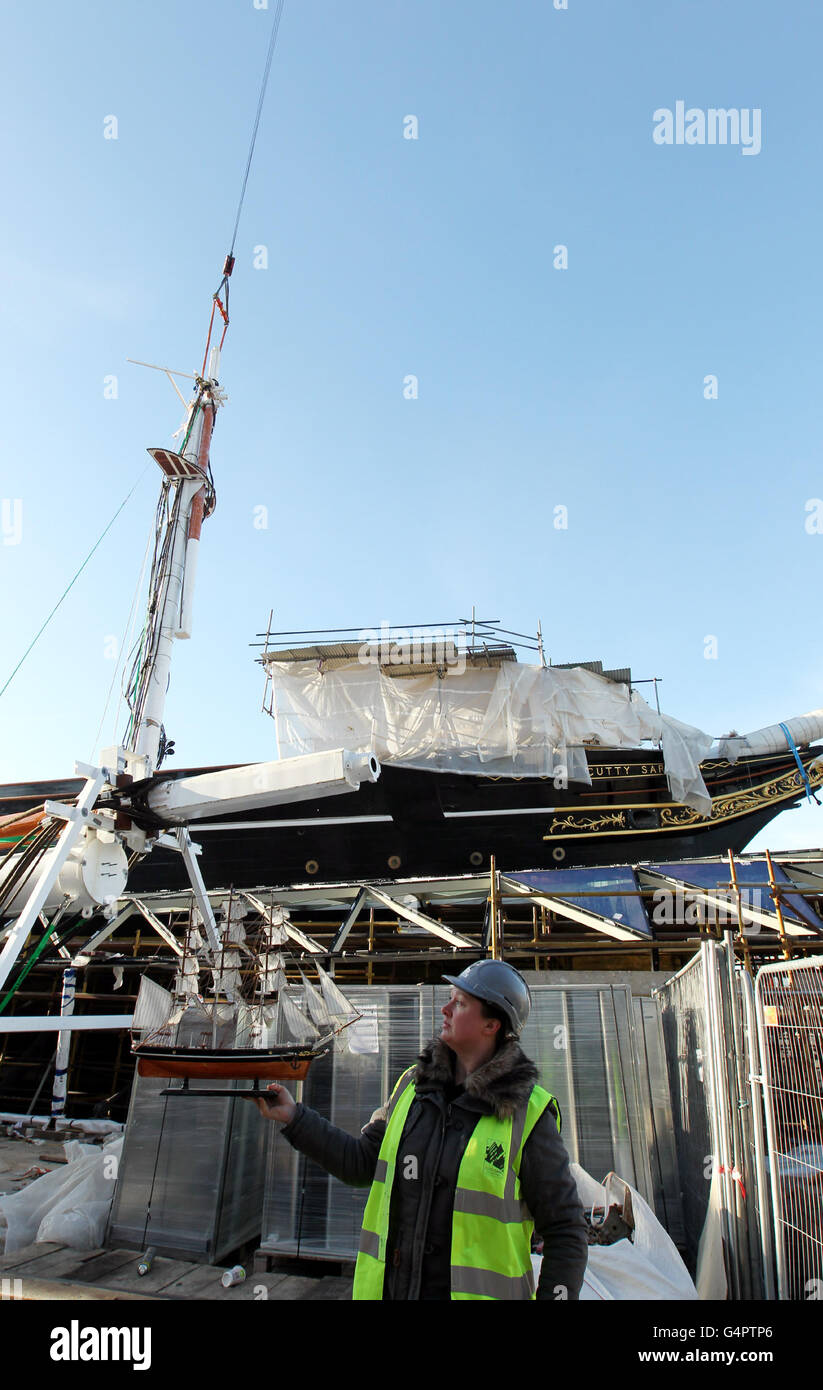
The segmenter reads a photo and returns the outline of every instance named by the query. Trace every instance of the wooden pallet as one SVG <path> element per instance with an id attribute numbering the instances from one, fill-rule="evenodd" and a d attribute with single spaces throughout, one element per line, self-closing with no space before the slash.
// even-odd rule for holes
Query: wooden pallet
<path id="1" fill-rule="evenodd" d="M 52 1243 L 38 1243 L 0 1257 L 0 1275 L 7 1297 L 29 1300 L 213 1300 L 223 1302 L 282 1300 L 350 1300 L 353 1279 L 336 1276 L 309 1277 L 282 1273 L 250 1273 L 242 1284 L 225 1289 L 220 1281 L 225 1268 L 157 1256 L 145 1277 L 136 1273 L 140 1254 L 132 1250 L 94 1250 L 86 1253 Z"/>

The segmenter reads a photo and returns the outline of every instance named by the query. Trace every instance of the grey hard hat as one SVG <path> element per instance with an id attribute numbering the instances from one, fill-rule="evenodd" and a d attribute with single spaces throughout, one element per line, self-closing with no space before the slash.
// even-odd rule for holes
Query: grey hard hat
<path id="1" fill-rule="evenodd" d="M 444 975 L 442 978 L 457 988 L 484 1001 L 501 1010 L 510 1022 L 512 1032 L 516 1038 L 528 1020 L 531 1004 L 531 996 L 526 982 L 517 970 L 504 962 L 493 960 L 482 960 L 469 966 L 458 976 Z"/>

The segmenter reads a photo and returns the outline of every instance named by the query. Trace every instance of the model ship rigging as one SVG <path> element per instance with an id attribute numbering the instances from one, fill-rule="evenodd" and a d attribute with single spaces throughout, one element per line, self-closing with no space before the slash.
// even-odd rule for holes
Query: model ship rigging
<path id="1" fill-rule="evenodd" d="M 312 984 L 300 968 L 304 1013 L 286 978 L 287 910 L 272 907 L 267 921 L 249 930 L 246 924 L 248 907 L 231 896 L 226 910 L 219 955 L 211 960 L 196 919 L 190 922 L 172 993 L 143 975 L 132 1025 L 132 1046 L 140 1076 L 183 1081 L 183 1085 L 162 1092 L 169 1095 L 237 1094 L 236 1090 L 190 1089 L 189 1081 L 253 1081 L 252 1095 L 271 1079 L 303 1080 L 313 1059 L 324 1055 L 339 1035 L 360 1017 L 327 973 L 314 961 L 319 988 Z M 203 966 L 213 974 L 208 996 L 200 992 Z"/>

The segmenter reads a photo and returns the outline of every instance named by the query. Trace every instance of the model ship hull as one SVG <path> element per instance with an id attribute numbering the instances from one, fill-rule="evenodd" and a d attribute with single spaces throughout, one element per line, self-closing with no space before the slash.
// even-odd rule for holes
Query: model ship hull
<path id="1" fill-rule="evenodd" d="M 305 1079 L 312 1061 L 323 1053 L 309 1049 L 245 1050 L 211 1052 L 198 1048 L 140 1046 L 133 1049 L 136 1057 L 138 1074 L 143 1077 L 173 1080 L 248 1080 L 257 1081 L 286 1080 L 297 1081 Z"/>
<path id="2" fill-rule="evenodd" d="M 551 778 L 462 775 L 384 765 L 380 780 L 349 794 L 276 806 L 267 811 L 192 823 L 192 833 L 205 850 L 200 864 L 207 887 L 246 887 L 375 877 L 386 879 L 473 872 L 488 866 L 491 854 L 505 866 L 543 868 L 581 866 L 652 859 L 659 862 L 741 851 L 775 815 L 800 801 L 806 792 L 791 753 L 749 756 L 732 763 L 717 759 L 700 767 L 714 808 L 710 819 L 671 799 L 660 754 L 655 751 L 598 749 L 587 752 L 591 784 L 573 783 L 558 789 Z M 132 869 L 128 887 L 134 892 L 184 888 L 188 883 L 180 855 L 159 848 Z M 0 816 L 30 811 L 47 797 L 69 799 L 79 788 L 76 778 L 58 782 L 0 787 Z M 820 749 L 806 747 L 800 754 L 813 789 L 823 784 Z M 0 829 L 0 847 L 12 848 L 19 828 Z"/>

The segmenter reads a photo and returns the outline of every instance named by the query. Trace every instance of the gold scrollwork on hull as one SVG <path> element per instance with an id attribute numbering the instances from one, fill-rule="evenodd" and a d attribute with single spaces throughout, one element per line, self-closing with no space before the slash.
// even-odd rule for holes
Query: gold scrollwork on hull
<path id="1" fill-rule="evenodd" d="M 624 813 L 614 813 L 594 816 L 572 812 L 563 817 L 556 817 L 551 823 L 550 834 L 567 832 L 582 833 L 601 832 L 607 830 L 619 830 L 626 826 L 626 818 Z"/>
<path id="2" fill-rule="evenodd" d="M 659 809 L 659 825 L 655 827 L 627 829 L 627 817 L 622 811 L 593 817 L 590 812 L 570 810 L 554 818 L 544 838 L 583 836 L 594 833 L 648 835 L 706 826 L 741 817 L 793 798 L 805 790 L 805 784 L 798 772 L 794 771 L 765 783 L 761 786 L 715 798 L 711 818 L 706 818 L 688 806 L 661 805 Z M 823 761 L 805 767 L 810 786 L 815 789 L 823 784 Z"/>
<path id="3" fill-rule="evenodd" d="M 794 771 L 766 783 L 761 787 L 718 798 L 713 803 L 713 821 L 739 816 L 778 801 L 787 799 L 805 790 L 805 783 L 798 772 Z M 823 782 L 823 764 L 812 764 L 806 767 L 806 773 L 811 787 L 819 787 Z"/>
<path id="4" fill-rule="evenodd" d="M 690 807 L 671 807 L 661 809 L 660 818 L 660 828 L 667 829 L 688 827 L 699 824 L 708 824 L 710 818 L 704 817 Z M 724 819 L 721 815 L 718 819 Z M 715 819 L 714 815 L 711 819 Z"/>

